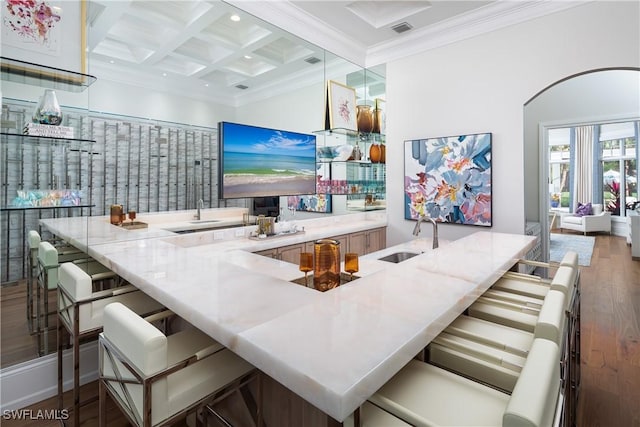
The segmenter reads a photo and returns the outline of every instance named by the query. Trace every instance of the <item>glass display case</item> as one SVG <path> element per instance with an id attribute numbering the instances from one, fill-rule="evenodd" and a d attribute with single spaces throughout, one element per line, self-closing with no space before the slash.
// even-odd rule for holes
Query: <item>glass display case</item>
<path id="1" fill-rule="evenodd" d="M 347 195 L 347 210 L 374 210 L 386 208 L 386 164 L 385 135 L 380 133 L 360 132 L 341 128 L 335 129 L 315 131 L 318 141 L 317 186 L 317 194 L 337 195 Z"/>

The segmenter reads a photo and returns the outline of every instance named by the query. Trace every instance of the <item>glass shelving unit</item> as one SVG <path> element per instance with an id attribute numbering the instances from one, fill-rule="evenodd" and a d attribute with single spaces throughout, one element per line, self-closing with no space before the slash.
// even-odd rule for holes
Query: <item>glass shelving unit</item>
<path id="1" fill-rule="evenodd" d="M 0 57 L 1 79 L 5 81 L 52 89 L 78 93 L 83 91 L 98 79 L 91 75 L 55 68 L 23 61 L 5 57 Z"/>

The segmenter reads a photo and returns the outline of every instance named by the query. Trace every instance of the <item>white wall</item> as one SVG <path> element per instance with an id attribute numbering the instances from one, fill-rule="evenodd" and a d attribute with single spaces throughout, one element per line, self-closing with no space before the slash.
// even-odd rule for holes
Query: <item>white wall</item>
<path id="1" fill-rule="evenodd" d="M 387 242 L 391 245 L 410 239 L 414 222 L 403 220 L 403 140 L 482 132 L 493 132 L 493 231 L 522 233 L 524 229 L 523 122 L 523 104 L 541 90 L 560 79 L 587 70 L 608 67 L 638 67 L 640 63 L 640 4 L 636 2 L 592 2 L 560 12 L 387 64 L 387 121 L 388 125 L 387 170 L 387 189 L 389 224 Z M 439 235 L 444 239 L 455 239 L 485 228 L 442 224 Z"/>
<path id="2" fill-rule="evenodd" d="M 323 79 L 321 75 L 315 84 L 281 95 L 236 108 L 236 120 L 242 123 L 304 133 L 309 133 L 315 130 L 323 129 L 323 106 L 324 100 Z"/>

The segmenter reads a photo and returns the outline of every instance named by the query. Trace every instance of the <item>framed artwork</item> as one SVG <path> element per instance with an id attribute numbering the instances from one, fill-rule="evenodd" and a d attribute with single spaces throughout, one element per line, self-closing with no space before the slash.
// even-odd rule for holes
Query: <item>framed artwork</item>
<path id="1" fill-rule="evenodd" d="M 317 194 L 315 195 L 291 196 L 288 197 L 288 207 L 296 210 L 297 211 L 315 212 L 324 213 L 332 213 L 331 200 L 331 195 L 321 194 Z"/>
<path id="2" fill-rule="evenodd" d="M 405 219 L 415 220 L 423 214 L 441 222 L 446 223 L 492 227 L 492 172 L 491 153 L 492 133 L 487 133 L 475 134 L 405 141 L 405 168 L 404 187 Z"/>
<path id="3" fill-rule="evenodd" d="M 355 89 L 337 82 L 329 80 L 327 84 L 327 90 L 325 114 L 325 129 L 343 128 L 355 131 L 357 129 L 356 112 L 356 93 Z"/>
<path id="4" fill-rule="evenodd" d="M 8 58 L 29 63 L 86 74 L 86 12 L 87 4 L 86 0 L 75 1 L 53 0 L 32 0 L 28 2 L 11 0 L 2 0 L 2 56 Z M 24 67 L 29 68 L 27 63 Z"/>

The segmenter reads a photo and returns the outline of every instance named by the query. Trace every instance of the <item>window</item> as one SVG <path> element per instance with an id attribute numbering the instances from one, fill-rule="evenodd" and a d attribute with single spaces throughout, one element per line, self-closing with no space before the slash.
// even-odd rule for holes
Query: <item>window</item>
<path id="1" fill-rule="evenodd" d="M 602 167 L 603 198 L 606 209 L 616 216 L 626 216 L 627 209 L 633 209 L 638 199 L 637 174 L 638 164 L 634 126 L 633 122 L 602 125 L 600 135 Z"/>
<path id="2" fill-rule="evenodd" d="M 570 188 L 569 184 L 570 140 L 570 128 L 563 128 L 561 129 L 552 129 L 548 131 L 549 145 L 549 193 L 551 208 L 569 208 L 570 199 L 569 194 Z"/>

